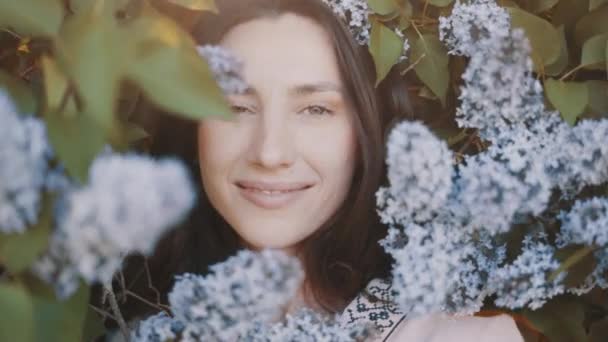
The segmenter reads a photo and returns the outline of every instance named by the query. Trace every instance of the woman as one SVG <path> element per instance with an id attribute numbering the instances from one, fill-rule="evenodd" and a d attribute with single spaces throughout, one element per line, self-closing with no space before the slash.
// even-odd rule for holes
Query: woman
<path id="1" fill-rule="evenodd" d="M 375 90 L 372 59 L 364 47 L 358 46 L 350 32 L 332 11 L 319 0 L 218 0 L 219 14 L 203 17 L 196 37 L 200 44 L 219 44 L 230 50 L 244 62 L 243 78 L 250 87 L 244 94 L 226 96 L 235 116 L 232 120 L 206 119 L 199 124 L 164 116 L 158 124 L 152 147 L 152 153 L 180 155 L 200 177 L 203 198 L 189 221 L 161 244 L 156 255 L 150 261 L 152 285 L 164 295 L 170 289 L 173 276 L 184 272 L 205 273 L 209 264 L 221 261 L 241 247 L 281 249 L 299 258 L 304 266 L 306 278 L 302 288 L 289 306 L 289 311 L 305 305 L 329 313 L 344 312 L 345 321 L 352 323 L 371 319 L 381 332 L 380 340 L 402 341 L 493 340 L 518 341 L 522 339 L 509 316 L 493 318 L 451 318 L 438 315 L 410 321 L 384 295 L 390 292 L 381 280 L 389 277 L 390 260 L 377 243 L 387 232 L 376 217 L 374 193 L 381 184 L 384 173 L 384 133 L 390 117 L 382 117 L 380 113 L 404 114 L 406 110 L 405 88 L 398 78 L 388 80 Z M 148 287 L 141 277 L 141 288 Z"/>

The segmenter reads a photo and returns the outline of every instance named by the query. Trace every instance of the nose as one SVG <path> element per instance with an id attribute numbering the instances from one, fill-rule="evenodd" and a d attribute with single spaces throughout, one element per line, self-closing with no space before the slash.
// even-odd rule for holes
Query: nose
<path id="1" fill-rule="evenodd" d="M 267 169 L 274 169 L 287 168 L 292 165 L 295 159 L 295 155 L 293 139 L 289 131 L 289 124 L 287 119 L 284 114 L 277 111 L 273 112 L 268 111 L 259 114 L 257 122 L 253 129 L 252 135 L 252 139 L 249 150 L 249 162 L 257 166 Z"/>

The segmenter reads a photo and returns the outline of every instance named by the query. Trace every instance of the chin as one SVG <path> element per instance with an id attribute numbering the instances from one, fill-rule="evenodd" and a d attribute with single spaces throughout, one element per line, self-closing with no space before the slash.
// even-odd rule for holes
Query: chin
<path id="1" fill-rule="evenodd" d="M 243 240 L 246 246 L 254 250 L 272 249 L 283 250 L 287 250 L 291 249 L 305 239 L 305 237 L 293 236 L 287 236 L 284 231 L 276 230 L 268 230 L 261 235 L 259 231 L 252 232 L 250 235 L 244 232 L 238 231 L 237 232 Z"/>

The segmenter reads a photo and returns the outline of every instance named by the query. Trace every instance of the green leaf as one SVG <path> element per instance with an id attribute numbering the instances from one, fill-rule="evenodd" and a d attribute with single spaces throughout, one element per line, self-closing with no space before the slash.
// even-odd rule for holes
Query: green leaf
<path id="1" fill-rule="evenodd" d="M 556 76 L 562 73 L 568 65 L 569 61 L 569 53 L 566 35 L 565 26 L 562 25 L 558 30 L 561 38 L 560 49 L 560 56 L 556 61 L 551 64 L 546 66 L 544 70 L 544 74 L 551 76 Z"/>
<path id="2" fill-rule="evenodd" d="M 106 329 L 102 319 L 98 313 L 94 311 L 91 307 L 89 307 L 86 316 L 83 329 L 83 336 L 82 341 L 96 341 L 96 337 L 97 338 L 105 333 Z"/>
<path id="3" fill-rule="evenodd" d="M 34 287 L 31 291 L 32 295 L 34 311 L 35 336 L 37 341 L 49 341 L 78 342 L 83 341 L 83 330 L 88 308 L 89 294 L 89 288 L 84 284 L 80 286 L 76 293 L 66 300 L 61 300 L 57 299 L 52 288 L 40 282 L 32 283 L 36 280 L 30 279 L 30 285 Z"/>
<path id="4" fill-rule="evenodd" d="M 552 342 L 561 342 L 586 341 L 586 334 L 583 326 L 584 314 L 582 305 L 575 299 L 567 297 L 558 297 L 550 301 L 539 309 L 534 311 L 526 309 L 522 313 L 532 324 L 536 328 L 546 336 Z"/>
<path id="5" fill-rule="evenodd" d="M 391 69 L 398 61 L 403 49 L 403 41 L 397 34 L 380 22 L 376 20 L 372 20 L 372 26 L 370 38 L 369 50 L 374 60 L 376 72 L 376 86 L 384 79 Z"/>
<path id="6" fill-rule="evenodd" d="M 578 20 L 584 16 L 588 12 L 588 8 L 589 0 L 560 0 L 553 10 L 552 22 L 556 27 L 563 26 L 565 27 L 568 38 L 574 29 L 574 27 Z"/>
<path id="7" fill-rule="evenodd" d="M 216 0 L 168 0 L 169 2 L 191 10 L 198 11 L 210 11 L 217 14 L 218 10 L 215 1 Z"/>
<path id="8" fill-rule="evenodd" d="M 82 183 L 86 183 L 88 176 L 88 172 L 90 165 L 95 158 L 102 150 L 106 143 L 104 133 L 93 119 L 87 115 L 64 116 L 48 113 L 44 118 L 47 128 L 49 139 L 59 159 L 65 167 L 69 175 Z"/>
<path id="9" fill-rule="evenodd" d="M 59 0 L 5 0 L 0 2 L 0 27 L 7 27 L 14 28 L 19 34 L 37 36 L 43 36 L 54 37 L 58 32 L 63 19 L 63 3 Z"/>
<path id="10" fill-rule="evenodd" d="M 589 107 L 594 111 L 608 117 L 608 81 L 591 80 L 585 82 L 588 88 L 589 96 Z"/>
<path id="11" fill-rule="evenodd" d="M 532 57 L 536 71 L 543 70 L 548 65 L 555 63 L 560 58 L 561 44 L 562 39 L 558 30 L 549 22 L 524 10 L 512 7 L 507 9 L 511 15 L 512 22 L 512 26 L 522 28 L 525 32 L 530 42 L 532 49 Z"/>
<path id="12" fill-rule="evenodd" d="M 446 50 L 443 44 L 436 35 L 431 34 L 427 34 L 414 40 L 411 47 L 410 61 L 419 61 L 414 68 L 416 74 L 425 85 L 429 87 L 436 96 L 440 99 L 441 103 L 445 106 L 448 87 L 449 85 L 449 71 L 448 66 L 449 58 Z"/>
<path id="13" fill-rule="evenodd" d="M 592 37 L 585 42 L 582 49 L 581 64 L 587 69 L 598 70 L 602 70 L 606 68 L 606 51 L 608 44 L 608 32 L 603 34 L 597 35 Z"/>
<path id="14" fill-rule="evenodd" d="M 62 29 L 59 43 L 62 66 L 73 80 L 84 102 L 85 112 L 93 118 L 106 133 L 110 131 L 114 123 L 114 108 L 122 76 L 130 63 L 135 61 L 133 49 L 128 41 L 130 36 L 117 25 L 113 8 L 108 1 L 97 1 L 68 19 Z"/>
<path id="15" fill-rule="evenodd" d="M 5 89 L 15 103 L 20 114 L 25 114 L 27 115 L 36 113 L 37 104 L 33 93 L 26 83 L 20 80 L 15 78 L 0 70 L 0 88 Z"/>
<path id="16" fill-rule="evenodd" d="M 588 92 L 587 87 L 584 83 L 574 82 L 564 82 L 552 79 L 547 79 L 545 82 L 545 91 L 549 100 L 553 105 L 561 114 L 564 120 L 568 122 L 570 125 L 574 125 L 578 116 L 582 114 L 588 102 Z"/>
<path id="17" fill-rule="evenodd" d="M 585 41 L 594 36 L 604 33 L 608 33 L 608 25 L 606 24 L 608 21 L 608 6 L 602 6 L 590 12 L 579 20 L 576 25 L 575 30 L 575 40 L 581 47 Z"/>
<path id="18" fill-rule="evenodd" d="M 46 250 L 51 231 L 52 219 L 52 212 L 53 204 L 50 198 L 45 198 L 42 205 L 42 209 L 36 224 L 23 233 L 7 235 L 0 235 L 0 258 L 3 264 L 11 273 L 16 274 L 25 270 Z"/>
<path id="19" fill-rule="evenodd" d="M 397 4 L 396 0 L 367 0 L 369 7 L 376 13 L 380 15 L 388 15 L 396 12 L 399 10 L 399 6 Z"/>
<path id="20" fill-rule="evenodd" d="M 529 1 L 529 11 L 534 13 L 538 13 L 546 11 L 550 9 L 554 6 L 560 1 L 558 0 L 533 0 Z"/>
<path id="21" fill-rule="evenodd" d="M 57 112 L 60 108 L 68 90 L 69 83 L 66 77 L 59 68 L 56 62 L 48 56 L 43 56 L 41 59 L 42 71 L 43 69 L 45 96 L 45 110 L 48 112 Z M 74 101 L 67 100 L 68 101 L 65 106 L 68 111 L 76 112 Z"/>
<path id="22" fill-rule="evenodd" d="M 33 341 L 34 327 L 34 323 L 33 316 L 34 316 L 32 300 L 24 288 L 14 285 L 0 283 L 0 307 L 2 311 L 0 315 L 0 341 L 13 341 L 26 342 Z"/>
<path id="23" fill-rule="evenodd" d="M 127 76 L 139 86 L 151 101 L 169 111 L 195 120 L 214 115 L 228 117 L 232 115 L 226 103 L 222 92 L 217 85 L 204 59 L 200 57 L 190 36 L 171 20 L 148 8 L 146 13 L 132 23 L 134 32 L 136 36 L 133 41 L 136 54 L 136 61 L 127 72 Z"/>
<path id="24" fill-rule="evenodd" d="M 427 0 L 429 4 L 433 5 L 437 7 L 444 7 L 449 5 L 454 1 L 452 0 Z"/>

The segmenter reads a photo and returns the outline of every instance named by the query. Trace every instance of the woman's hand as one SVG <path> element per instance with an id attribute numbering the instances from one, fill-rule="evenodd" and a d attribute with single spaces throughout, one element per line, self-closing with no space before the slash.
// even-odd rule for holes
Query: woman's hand
<path id="1" fill-rule="evenodd" d="M 522 342 L 524 341 L 513 319 L 507 315 L 502 315 L 490 317 L 477 317 L 473 316 L 459 317 L 450 316 L 443 314 L 436 314 L 411 320 L 406 320 L 399 325 L 386 341 L 391 342 L 401 341 L 424 342 L 472 342 L 477 341 L 481 342 L 485 341 L 498 342 Z"/>

